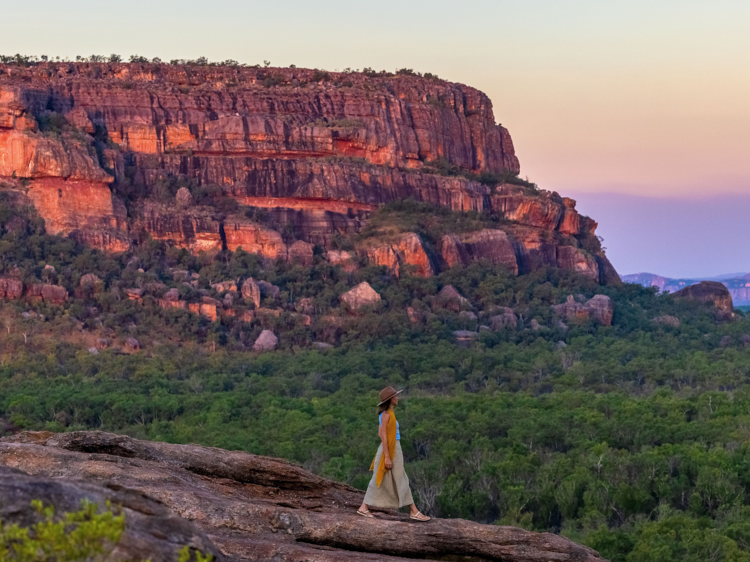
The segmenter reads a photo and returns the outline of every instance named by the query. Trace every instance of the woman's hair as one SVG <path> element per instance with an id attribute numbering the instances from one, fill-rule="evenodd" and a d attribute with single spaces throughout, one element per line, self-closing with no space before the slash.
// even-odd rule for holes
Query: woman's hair
<path id="1" fill-rule="evenodd" d="M 388 399 L 387 401 L 382 404 L 378 406 L 378 414 L 380 414 L 386 411 L 390 408 L 391 404 L 391 399 Z"/>

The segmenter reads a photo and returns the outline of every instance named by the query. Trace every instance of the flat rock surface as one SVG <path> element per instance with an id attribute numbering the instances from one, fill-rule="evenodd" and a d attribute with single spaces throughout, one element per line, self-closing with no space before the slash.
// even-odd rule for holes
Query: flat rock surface
<path id="1" fill-rule="evenodd" d="M 179 445 L 142 441 L 123 436 L 100 432 L 75 432 L 63 434 L 28 432 L 0 439 L 0 467 L 11 467 L 37 477 L 59 479 L 62 487 L 70 479 L 84 480 L 79 486 L 105 485 L 119 493 L 152 498 L 172 512 L 189 521 L 213 542 L 227 560 L 246 561 L 268 560 L 310 562 L 401 560 L 417 558 L 433 560 L 528 562 L 554 561 L 593 562 L 602 560 L 595 551 L 554 534 L 534 533 L 511 527 L 485 525 L 457 519 L 436 519 L 426 523 L 416 523 L 398 511 L 374 510 L 377 519 L 365 519 L 355 513 L 363 498 L 363 493 L 346 485 L 319 477 L 291 463 L 278 459 L 194 445 Z"/>
<path id="2" fill-rule="evenodd" d="M 171 512 L 164 504 L 145 495 L 141 492 L 113 484 L 102 484 L 75 479 L 56 479 L 40 475 L 30 475 L 6 466 L 0 466 L 0 519 L 5 523 L 15 523 L 28 527 L 41 519 L 31 505 L 32 500 L 41 499 L 45 506 L 53 504 L 57 513 L 80 511 L 82 499 L 88 499 L 102 508 L 109 502 L 125 516 L 126 526 L 122 539 L 106 560 L 112 561 L 149 559 L 153 562 L 172 562 L 178 558 L 178 551 L 185 545 L 211 555 L 219 562 L 223 557 L 219 550 L 197 526 Z"/>

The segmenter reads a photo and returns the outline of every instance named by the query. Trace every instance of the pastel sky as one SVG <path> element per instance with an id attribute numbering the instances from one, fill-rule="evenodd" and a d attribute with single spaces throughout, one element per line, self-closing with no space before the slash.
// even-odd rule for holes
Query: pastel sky
<path id="1" fill-rule="evenodd" d="M 0 53 L 69 56 L 114 53 L 171 59 L 205 56 L 212 60 L 234 59 L 253 64 L 268 60 L 275 66 L 297 65 L 331 70 L 369 67 L 392 70 L 407 67 L 478 87 L 493 99 L 496 119 L 511 130 L 524 175 L 545 188 L 575 194 L 584 207 L 588 197 L 598 193 L 589 206 L 601 209 L 602 193 L 699 201 L 701 197 L 750 193 L 750 0 L 553 0 L 381 0 L 375 3 L 352 0 L 214 0 L 210 2 L 191 0 L 26 0 L 3 3 L 2 18 L 6 24 L 0 37 Z M 676 224 L 649 225 L 639 223 L 638 217 L 614 213 L 613 221 L 651 230 L 653 238 L 672 244 L 664 233 Z M 705 275 L 750 268 L 749 260 L 739 257 L 721 263 Z M 614 263 L 623 274 L 641 269 L 634 250 Z M 663 275 L 681 269 L 677 258 L 657 263 Z M 627 245 L 628 239 L 616 237 L 607 247 Z"/>

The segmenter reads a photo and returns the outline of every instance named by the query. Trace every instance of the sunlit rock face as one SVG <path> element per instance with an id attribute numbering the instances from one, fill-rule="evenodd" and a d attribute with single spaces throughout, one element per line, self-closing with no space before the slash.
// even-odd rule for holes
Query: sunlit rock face
<path id="1" fill-rule="evenodd" d="M 484 177 L 511 177 L 521 171 L 509 131 L 496 123 L 492 105 L 485 93 L 461 84 L 409 75 L 369 77 L 361 73 L 327 73 L 306 69 L 272 69 L 154 64 L 46 63 L 25 68 L 0 64 L 0 181 L 32 202 L 50 233 L 67 235 L 96 248 L 118 253 L 151 237 L 197 253 L 242 249 L 270 260 L 291 260 L 306 266 L 313 262 L 312 246 L 322 246 L 321 255 L 336 255 L 335 238 L 355 235 L 382 204 L 409 198 L 459 211 L 492 214 L 501 221 L 494 234 L 474 234 L 444 241 L 447 254 L 413 233 L 404 232 L 398 241 L 381 240 L 355 252 L 398 275 L 405 264 L 411 273 L 428 277 L 447 267 L 487 259 L 520 274 L 548 265 L 573 269 L 600 281 L 617 277 L 603 274 L 603 255 L 596 244 L 585 251 L 583 239 L 593 236 L 597 223 L 575 211 L 575 201 L 552 193 L 504 183 L 495 187 L 478 182 Z"/>

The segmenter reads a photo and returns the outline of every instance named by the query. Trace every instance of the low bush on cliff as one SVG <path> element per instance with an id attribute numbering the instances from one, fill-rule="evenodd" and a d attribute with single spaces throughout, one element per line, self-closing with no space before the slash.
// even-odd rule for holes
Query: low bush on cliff
<path id="1" fill-rule="evenodd" d="M 498 228 L 502 221 L 496 216 L 475 212 L 457 212 L 444 207 L 437 207 L 428 203 L 408 199 L 389 203 L 379 208 L 376 212 L 372 214 L 367 224 L 358 235 L 359 240 L 364 240 L 385 235 L 390 235 L 409 232 L 416 232 L 426 241 L 434 245 L 446 234 L 478 231 L 487 228 Z"/>
<path id="2" fill-rule="evenodd" d="M 44 507 L 41 501 L 33 501 L 32 505 L 41 520 L 27 528 L 15 524 L 11 525 L 0 523 L 0 560 L 10 562 L 28 562 L 53 560 L 57 562 L 75 562 L 83 560 L 104 560 L 121 539 L 125 525 L 124 516 L 113 513 L 110 505 L 103 513 L 98 513 L 97 505 L 89 502 L 83 502 L 81 511 L 55 516 L 54 507 Z"/>
<path id="3" fill-rule="evenodd" d="M 444 158 L 440 158 L 432 161 L 426 161 L 421 171 L 426 173 L 452 177 L 461 177 L 493 187 L 507 183 L 508 184 L 516 185 L 530 189 L 532 193 L 538 189 L 535 183 L 519 178 L 517 173 L 510 171 L 506 171 L 502 173 L 497 173 L 486 171 L 478 173 L 466 170 L 450 162 Z"/>

